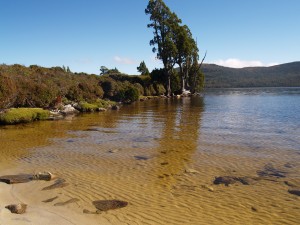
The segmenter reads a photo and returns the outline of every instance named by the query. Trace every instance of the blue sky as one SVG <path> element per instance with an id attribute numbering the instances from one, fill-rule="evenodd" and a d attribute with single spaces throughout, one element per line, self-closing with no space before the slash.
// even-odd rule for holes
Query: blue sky
<path id="1" fill-rule="evenodd" d="M 28 66 L 34 64 L 47 67 L 67 65 L 72 71 L 99 74 L 99 68 L 103 65 L 109 68 L 117 67 L 120 71 L 130 74 L 138 74 L 136 68 L 143 59 L 150 70 L 156 67 L 161 67 L 161 63 L 155 58 L 148 41 L 153 37 L 152 30 L 148 29 L 149 16 L 145 15 L 144 10 L 148 2 L 147 0 L 53 0 L 49 1 L 35 0 L 0 0 L 0 63 L 11 64 L 17 63 Z M 253 66 L 264 66 L 295 61 L 300 61 L 300 0 L 173 0 L 165 0 L 166 4 L 182 19 L 183 23 L 189 26 L 195 38 L 197 38 L 201 56 L 208 50 L 206 62 L 234 67 Z"/>

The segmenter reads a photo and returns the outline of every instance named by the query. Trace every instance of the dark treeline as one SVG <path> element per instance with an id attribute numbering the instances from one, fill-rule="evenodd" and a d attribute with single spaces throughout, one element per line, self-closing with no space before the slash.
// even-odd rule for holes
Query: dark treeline
<path id="1" fill-rule="evenodd" d="M 205 74 L 205 88 L 231 88 L 254 87 L 300 87 L 300 62 L 294 62 L 268 67 L 259 67 L 233 68 L 224 67 L 213 64 L 203 64 L 202 70 Z"/>

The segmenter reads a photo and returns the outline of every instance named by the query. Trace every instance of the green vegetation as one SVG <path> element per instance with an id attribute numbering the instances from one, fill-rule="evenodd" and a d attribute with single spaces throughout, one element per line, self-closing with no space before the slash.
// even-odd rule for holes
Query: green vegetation
<path id="1" fill-rule="evenodd" d="M 205 84 L 205 88 L 231 88 L 254 87 L 300 87 L 300 62 L 295 62 L 291 63 L 284 64 L 268 67 L 260 67 L 236 68 L 232 68 L 224 67 L 212 64 L 203 64 L 203 70 L 206 79 Z"/>
<path id="2" fill-rule="evenodd" d="M 35 65 L 27 67 L 18 64 L 12 65 L 1 64 L 0 67 L 0 109 L 27 107 L 38 108 L 60 108 L 62 104 L 69 104 L 83 102 L 90 104 L 94 104 L 101 101 L 100 105 L 96 104 L 99 109 L 105 101 L 103 99 L 107 100 L 132 102 L 138 99 L 136 96 L 145 95 L 150 96 L 165 94 L 165 89 L 162 83 L 158 80 L 153 80 L 150 75 L 129 75 L 123 74 L 114 69 L 108 74 L 100 76 L 81 73 L 72 73 L 68 68 L 55 67 L 49 68 L 45 68 Z"/>
<path id="3" fill-rule="evenodd" d="M 92 103 L 84 102 L 80 102 L 76 108 L 80 111 L 83 112 L 91 112 L 100 111 L 98 110 L 102 108 L 106 109 L 114 105 L 116 105 L 116 102 L 103 100 L 102 99 L 98 99 L 96 102 Z"/>
<path id="4" fill-rule="evenodd" d="M 145 11 L 146 15 L 150 15 L 150 23 L 148 24 L 148 28 L 152 28 L 154 36 L 152 40 L 150 40 L 150 45 L 154 46 L 152 50 L 157 53 L 157 58 L 161 60 L 164 66 L 164 67 L 159 76 L 163 76 L 162 80 L 164 81 L 168 96 L 172 95 L 172 91 L 176 93 L 180 91 L 182 93 L 187 89 L 192 91 L 192 93 L 200 89 L 199 87 L 203 86 L 204 79 L 199 77 L 205 77 L 200 71 L 201 64 L 198 66 L 198 49 L 196 41 L 193 39 L 192 34 L 187 25 L 181 25 L 182 21 L 178 18 L 176 14 L 170 10 L 163 0 L 150 0 Z M 179 74 L 175 74 L 174 69 L 176 63 L 179 67 Z M 179 89 L 176 84 L 181 84 Z M 179 75 L 179 82 L 177 79 Z"/>
<path id="5" fill-rule="evenodd" d="M 148 69 L 144 61 L 143 60 L 137 68 L 138 72 L 142 73 L 140 74 L 143 75 L 149 75 L 150 74 Z"/>
<path id="6" fill-rule="evenodd" d="M 14 108 L 10 109 L 5 112 L 0 113 L 0 124 L 11 124 L 24 123 L 31 122 L 37 120 L 44 120 L 48 118 L 49 118 L 50 113 L 48 110 L 44 110 L 40 108 Z"/>

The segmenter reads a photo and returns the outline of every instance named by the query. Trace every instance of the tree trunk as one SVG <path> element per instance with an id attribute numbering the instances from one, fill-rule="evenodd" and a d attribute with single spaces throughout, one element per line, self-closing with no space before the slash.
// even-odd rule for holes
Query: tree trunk
<path id="1" fill-rule="evenodd" d="M 183 93 L 185 89 L 185 78 L 183 68 L 181 64 L 179 64 L 180 71 L 181 83 L 181 93 Z"/>

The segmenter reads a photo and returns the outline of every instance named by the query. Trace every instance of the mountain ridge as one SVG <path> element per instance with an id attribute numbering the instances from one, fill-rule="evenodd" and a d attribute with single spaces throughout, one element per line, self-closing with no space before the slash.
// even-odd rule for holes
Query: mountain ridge
<path id="1" fill-rule="evenodd" d="M 205 88 L 231 88 L 254 87 L 300 87 L 300 61 L 291 62 L 267 67 L 255 67 L 233 68 L 218 65 L 214 64 L 202 64 L 202 71 L 205 75 Z"/>

